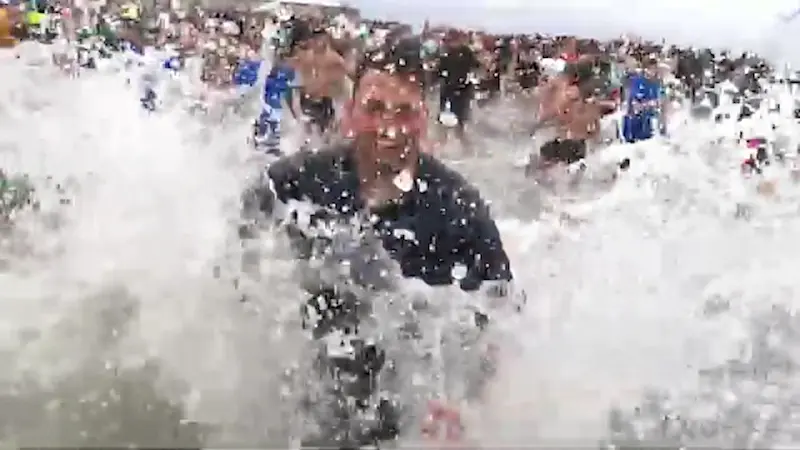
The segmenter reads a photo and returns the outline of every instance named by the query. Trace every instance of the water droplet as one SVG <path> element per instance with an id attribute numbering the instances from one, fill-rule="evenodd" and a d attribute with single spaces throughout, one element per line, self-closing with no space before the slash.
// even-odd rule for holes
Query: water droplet
<path id="1" fill-rule="evenodd" d="M 403 169 L 398 175 L 394 177 L 393 182 L 395 186 L 399 189 L 404 192 L 408 192 L 412 190 L 413 186 L 413 177 L 408 169 Z"/>
<path id="2" fill-rule="evenodd" d="M 458 280 L 462 280 L 466 277 L 467 273 L 467 267 L 461 264 L 457 264 L 452 268 L 451 273 L 451 275 L 453 279 Z"/>

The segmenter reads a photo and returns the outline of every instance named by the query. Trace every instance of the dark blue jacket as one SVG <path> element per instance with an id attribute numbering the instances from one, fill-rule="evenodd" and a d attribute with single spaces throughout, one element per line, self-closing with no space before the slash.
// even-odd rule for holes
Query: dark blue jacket
<path id="1" fill-rule="evenodd" d="M 631 143 L 651 139 L 658 131 L 664 131 L 660 126 L 658 106 L 655 105 L 660 101 L 661 85 L 659 81 L 650 79 L 640 74 L 635 74 L 630 77 L 626 100 L 627 112 L 623 119 L 623 137 L 626 142 Z M 654 122 L 659 123 L 654 126 Z"/>
<path id="2" fill-rule="evenodd" d="M 403 276 L 420 279 L 429 285 L 448 285 L 454 283 L 454 267 L 463 266 L 467 275 L 459 280 L 460 287 L 465 290 L 476 290 L 485 280 L 511 280 L 512 276 L 509 260 L 504 250 L 499 232 L 487 205 L 476 190 L 459 174 L 431 155 L 421 155 L 415 188 L 404 195 L 401 201 L 373 212 L 372 228 L 391 257 L 399 263 Z M 269 167 L 267 175 L 274 185 L 274 192 L 263 190 L 260 195 L 275 195 L 279 201 L 286 203 L 292 200 L 309 201 L 341 219 L 352 217 L 365 208 L 360 199 L 358 178 L 349 148 L 339 147 L 313 152 L 303 152 L 282 158 Z M 261 209 L 269 209 L 272 199 L 260 198 Z"/>

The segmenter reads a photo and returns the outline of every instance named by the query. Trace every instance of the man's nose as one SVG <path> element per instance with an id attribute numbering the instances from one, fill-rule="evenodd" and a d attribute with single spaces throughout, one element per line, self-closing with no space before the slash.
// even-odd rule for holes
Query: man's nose
<path id="1" fill-rule="evenodd" d="M 379 116 L 378 129 L 382 134 L 391 132 L 393 133 L 393 137 L 398 134 L 407 132 L 402 122 L 398 113 L 391 111 L 384 111 Z"/>

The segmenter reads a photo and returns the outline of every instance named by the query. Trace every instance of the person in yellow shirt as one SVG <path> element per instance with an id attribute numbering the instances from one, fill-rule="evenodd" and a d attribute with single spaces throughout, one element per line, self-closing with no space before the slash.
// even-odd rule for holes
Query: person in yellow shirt
<path id="1" fill-rule="evenodd" d="M 26 10 L 24 19 L 29 35 L 33 37 L 46 35 L 44 29 L 47 23 L 47 17 L 45 13 L 35 8 L 30 8 Z"/>
<path id="2" fill-rule="evenodd" d="M 140 18 L 140 9 L 138 5 L 134 3 L 127 3 L 122 6 L 122 10 L 120 15 L 122 19 L 127 21 L 138 22 Z"/>

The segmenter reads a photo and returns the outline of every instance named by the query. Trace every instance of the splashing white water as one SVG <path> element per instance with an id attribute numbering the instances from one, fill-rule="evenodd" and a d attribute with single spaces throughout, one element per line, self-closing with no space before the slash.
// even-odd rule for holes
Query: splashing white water
<path id="1" fill-rule="evenodd" d="M 786 178 L 778 181 L 780 197 L 768 200 L 756 198 L 754 184 L 743 182 L 738 171 L 742 153 L 726 147 L 714 158 L 714 146 L 703 141 L 694 125 L 676 147 L 656 142 L 621 147 L 602 156 L 634 155 L 632 169 L 600 200 L 565 208 L 571 219 L 566 226 L 540 227 L 535 239 L 530 239 L 531 225 L 507 222 L 504 234 L 516 252 L 512 258 L 532 300 L 529 320 L 524 321 L 523 348 L 506 359 L 481 420 L 488 434 L 484 442 L 502 445 L 528 443 L 590 445 L 608 431 L 608 407 L 614 404 L 633 409 L 647 389 L 656 388 L 692 398 L 699 370 L 716 366 L 739 355 L 742 341 L 748 339 L 746 321 L 755 313 L 781 304 L 793 310 L 799 283 L 792 273 L 799 249 L 794 237 L 800 225 L 795 199 L 798 190 Z M 733 311 L 730 319 L 710 321 L 706 315 L 707 301 L 724 297 Z M 758 218 L 748 222 L 734 218 L 737 202 L 757 203 Z M 787 218 L 786 207 L 794 211 Z"/>
<path id="2" fill-rule="evenodd" d="M 165 395 L 188 404 L 192 418 L 221 426 L 217 439 L 226 443 L 279 442 L 285 412 L 277 409 L 279 368 L 289 364 L 303 340 L 293 317 L 302 296 L 289 280 L 289 261 L 271 260 L 261 281 L 248 288 L 257 294 L 249 304 L 241 304 L 225 275 L 238 250 L 231 237 L 240 191 L 246 183 L 246 122 L 203 130 L 197 119 L 181 113 L 146 115 L 139 110 L 136 96 L 118 75 L 89 75 L 73 81 L 55 77 L 45 68 L 25 69 L 20 61 L 4 71 L 1 85 L 12 91 L 2 109 L 0 166 L 8 171 L 75 180 L 74 204 L 66 210 L 63 228 L 34 236 L 33 247 L 44 257 L 17 261 L 0 276 L 0 354 L 12 364 L 2 377 L 31 377 L 46 385 L 79 371 L 99 354 L 114 367 L 138 367 L 155 359 L 163 369 L 158 387 Z M 795 277 L 798 218 L 781 213 L 781 200 L 759 201 L 753 221 L 734 220 L 735 203 L 750 195 L 734 173 L 740 161 L 730 151 L 713 160 L 701 139 L 702 125 L 687 130 L 680 148 L 657 142 L 618 149 L 633 156 L 633 167 L 601 200 L 564 207 L 569 219 L 545 217 L 532 223 L 505 216 L 500 223 L 518 280 L 530 298 L 524 316 L 499 325 L 513 332 L 501 350 L 500 371 L 487 392 L 486 404 L 476 408 L 469 434 L 483 444 L 588 443 L 604 437 L 609 406 L 635 404 L 646 387 L 655 386 L 678 392 L 691 391 L 698 370 L 735 352 L 744 319 L 763 303 L 791 303 L 799 284 Z M 102 333 L 110 311 L 132 298 L 133 318 L 118 341 Z M 710 322 L 703 316 L 704 301 L 713 296 L 733 297 L 733 320 Z M 788 200 L 795 187 L 781 184 L 781 194 Z M 481 160 L 463 161 L 464 167 L 482 167 Z M 64 436 L 46 429 L 43 440 Z M 221 278 L 213 276 L 216 265 L 223 266 Z M 730 193 L 735 187 L 743 192 L 735 199 Z M 175 388 L 175 380 L 191 389 Z"/>

